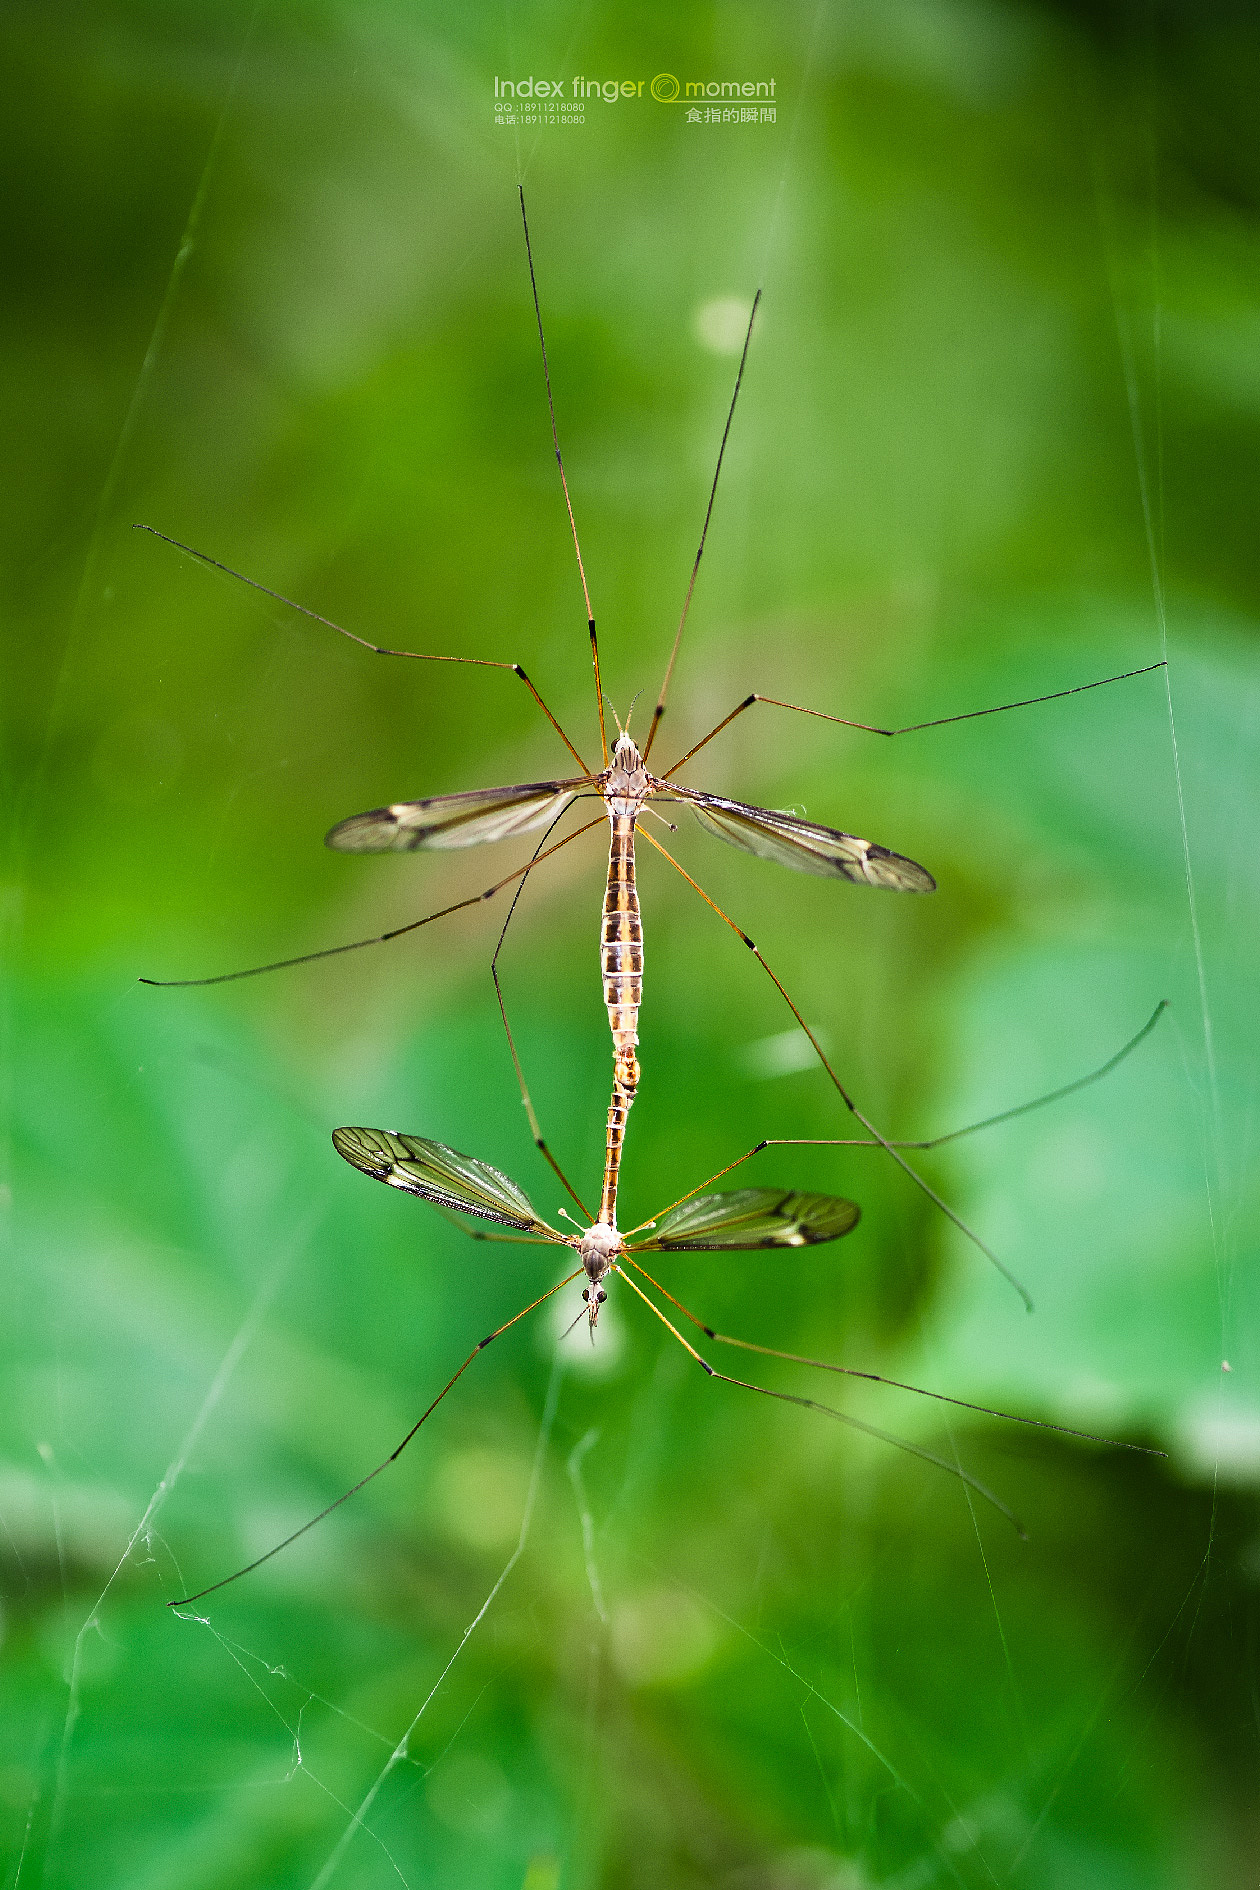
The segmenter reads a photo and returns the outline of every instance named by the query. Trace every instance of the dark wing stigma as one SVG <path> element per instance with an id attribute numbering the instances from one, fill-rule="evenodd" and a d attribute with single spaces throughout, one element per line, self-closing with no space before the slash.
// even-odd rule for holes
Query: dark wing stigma
<path id="1" fill-rule="evenodd" d="M 373 1178 L 444 1208 L 454 1209 L 521 1230 L 560 1239 L 537 1214 L 525 1193 L 512 1180 L 490 1165 L 423 1137 L 362 1127 L 340 1127 L 333 1132 L 333 1144 L 344 1159 Z"/>
<path id="2" fill-rule="evenodd" d="M 936 880 L 920 864 L 867 840 L 786 814 L 671 785 L 672 795 L 688 803 L 702 825 L 728 843 L 764 859 L 811 874 L 844 878 L 854 883 L 903 892 L 929 892 L 935 890 Z"/>
<path id="3" fill-rule="evenodd" d="M 333 826 L 324 843 L 335 850 L 355 852 L 411 851 L 421 849 L 456 849 L 508 838 L 533 831 L 556 819 L 577 793 L 593 784 L 586 778 L 568 781 L 523 784 L 393 804 L 350 817 Z"/>
<path id="4" fill-rule="evenodd" d="M 678 1204 L 656 1220 L 650 1240 L 635 1244 L 635 1251 L 732 1251 L 807 1246 L 832 1241 L 852 1231 L 860 1217 L 859 1205 L 841 1197 L 770 1188 L 752 1188 L 703 1196 Z"/>

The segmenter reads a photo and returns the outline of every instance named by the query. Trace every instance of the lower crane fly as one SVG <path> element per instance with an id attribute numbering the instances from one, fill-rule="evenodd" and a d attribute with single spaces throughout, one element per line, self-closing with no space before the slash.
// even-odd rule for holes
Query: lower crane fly
<path id="1" fill-rule="evenodd" d="M 182 987 L 224 983 L 339 955 L 396 938 L 491 897 L 515 881 L 518 893 L 535 867 L 608 818 L 610 845 L 600 944 L 603 991 L 614 1045 L 614 1087 L 608 1135 L 622 1137 L 639 1082 L 638 1021 L 643 979 L 643 935 L 635 872 L 635 840 L 640 832 L 741 940 L 768 974 L 804 1032 L 847 1110 L 923 1192 L 1014 1286 L 1031 1311 L 1031 1299 L 1015 1276 L 858 1107 L 785 987 L 751 937 L 718 906 L 658 839 L 638 824 L 653 802 L 688 808 L 707 832 L 746 852 L 791 869 L 889 891 L 930 893 L 937 885 L 928 869 L 883 845 L 799 817 L 684 786 L 674 777 L 715 738 L 755 704 L 765 704 L 888 738 L 1065 697 L 1164 667 L 1159 663 L 1038 697 L 895 729 L 881 728 L 759 694 L 749 695 L 659 776 L 648 765 L 666 705 L 711 521 L 723 460 L 746 367 L 761 291 L 754 297 L 697 549 L 665 674 L 643 749 L 623 728 L 609 751 L 595 620 L 560 443 L 523 189 L 520 206 L 553 443 L 587 616 L 603 767 L 592 769 L 519 663 L 384 648 L 151 526 L 139 527 L 189 555 L 339 633 L 375 654 L 511 670 L 527 689 L 581 770 L 576 776 L 393 803 L 339 821 L 325 837 L 329 848 L 354 853 L 460 849 L 546 830 L 529 862 L 478 894 L 372 938 L 211 977 L 141 982 Z M 496 968 L 507 925 L 490 964 L 503 1023 L 536 1144 L 558 1175 L 560 1170 L 540 1131 L 509 1024 Z M 602 800 L 604 813 L 549 845 L 553 829 L 575 801 L 586 796 Z"/>
<path id="2" fill-rule="evenodd" d="M 566 1331 L 585 1320 L 592 1344 L 614 1275 L 643 1303 L 710 1379 L 821 1414 L 907 1452 L 959 1479 L 1002 1513 L 1022 1537 L 1026 1532 L 1006 1503 L 971 1473 L 924 1447 L 813 1398 L 768 1387 L 719 1370 L 691 1342 L 644 1287 L 656 1293 L 707 1340 L 752 1353 L 901 1390 L 972 1412 L 1158 1457 L 1162 1451 L 987 1407 L 865 1370 L 811 1358 L 721 1332 L 704 1322 L 642 1264 L 645 1255 L 797 1249 L 830 1243 L 852 1232 L 860 1220 L 859 1205 L 841 1196 L 764 1186 L 709 1193 L 725 1169 L 623 1234 L 616 1225 L 621 1143 L 608 1142 L 599 1215 L 577 1232 L 565 1233 L 541 1217 L 520 1185 L 488 1163 L 423 1136 L 352 1125 L 334 1130 L 332 1140 L 340 1156 L 369 1177 L 426 1201 L 481 1240 L 563 1247 L 579 1263 L 478 1342 L 388 1457 L 282 1541 L 234 1573 L 167 1605 L 190 1606 L 258 1569 L 311 1530 L 393 1464 L 475 1360 L 493 1342 L 582 1277 L 582 1304 Z M 465 1216 L 491 1224 L 495 1232 L 469 1227 Z"/>

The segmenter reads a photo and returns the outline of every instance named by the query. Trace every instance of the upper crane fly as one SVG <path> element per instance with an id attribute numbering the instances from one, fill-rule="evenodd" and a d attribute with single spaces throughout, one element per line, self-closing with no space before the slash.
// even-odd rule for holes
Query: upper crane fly
<path id="1" fill-rule="evenodd" d="M 374 937 L 216 976 L 175 980 L 142 979 L 147 984 L 183 987 L 225 983 L 338 955 L 395 938 L 487 899 L 515 881 L 518 891 L 535 867 L 608 818 L 610 843 L 600 943 L 605 1002 L 614 1044 L 614 1087 L 607 1134 L 620 1140 L 639 1082 L 637 1027 L 643 980 L 643 936 L 635 872 L 635 840 L 638 833 L 671 864 L 753 953 L 779 990 L 849 1112 L 969 1240 L 1009 1279 L 1031 1310 L 1031 1298 L 1013 1274 L 859 1109 L 790 995 L 750 936 L 713 901 L 659 840 L 637 824 L 653 801 L 689 808 L 704 828 L 739 849 L 802 872 L 892 891 L 928 893 L 937 885 L 927 869 L 902 854 L 841 830 L 682 785 L 674 777 L 743 712 L 760 702 L 870 733 L 892 736 L 1064 697 L 1162 667 L 1157 664 L 1042 696 L 896 729 L 884 729 L 760 694 L 750 694 L 659 776 L 648 765 L 667 702 L 711 521 L 724 456 L 745 372 L 761 291 L 754 297 L 697 549 L 661 689 L 642 751 L 625 728 L 609 749 L 595 620 L 560 443 L 523 189 L 520 204 L 554 448 L 586 611 L 598 715 L 602 767 L 591 768 L 521 665 L 492 659 L 403 651 L 380 646 L 151 526 L 140 527 L 199 560 L 346 636 L 375 654 L 510 670 L 523 682 L 582 772 L 571 777 L 392 803 L 338 822 L 325 837 L 330 848 L 351 853 L 457 849 L 546 829 L 530 861 L 482 892 Z M 538 1126 L 510 1028 L 496 969 L 506 924 L 491 966 L 505 1029 L 537 1147 L 560 1173 Z M 552 844 L 545 843 L 575 799 L 598 796 L 604 812 Z"/>

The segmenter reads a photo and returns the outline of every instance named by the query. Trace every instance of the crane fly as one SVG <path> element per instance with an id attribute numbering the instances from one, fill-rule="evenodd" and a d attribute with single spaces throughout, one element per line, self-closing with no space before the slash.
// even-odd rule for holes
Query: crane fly
<path id="1" fill-rule="evenodd" d="M 586 776 L 395 804 L 341 821 L 326 837 L 329 847 L 348 852 L 407 851 L 465 846 L 554 826 L 578 795 L 596 793 L 603 802 L 610 828 L 610 848 L 601 924 L 600 957 L 604 998 L 614 1047 L 614 1073 L 608 1123 L 609 1154 L 620 1144 L 641 1077 L 637 1052 L 644 965 L 643 930 L 636 876 L 635 842 L 638 822 L 654 796 L 691 808 L 703 826 L 742 849 L 803 870 L 897 890 L 930 892 L 936 883 L 920 865 L 876 844 L 794 817 L 686 788 L 650 773 L 633 737 L 622 729 L 604 770 Z"/>
<path id="2" fill-rule="evenodd" d="M 593 1345 L 609 1284 L 618 1278 L 653 1314 L 709 1379 L 821 1414 L 914 1455 L 958 1479 L 1001 1512 L 1022 1537 L 1025 1533 L 1015 1515 L 997 1495 L 960 1464 L 817 1399 L 767 1386 L 717 1369 L 658 1304 L 661 1298 L 708 1341 L 766 1357 L 904 1391 L 969 1411 L 1106 1445 L 1163 1457 L 1164 1452 L 989 1407 L 866 1370 L 806 1356 L 718 1331 L 703 1320 L 643 1265 L 643 1256 L 781 1251 L 830 1244 L 855 1230 L 861 1211 L 853 1200 L 829 1194 L 767 1186 L 711 1191 L 733 1163 L 623 1234 L 616 1225 L 621 1142 L 608 1139 L 599 1213 L 576 1232 L 565 1232 L 542 1218 L 523 1189 L 499 1169 L 427 1137 L 352 1125 L 333 1131 L 333 1145 L 347 1162 L 374 1180 L 427 1202 L 481 1241 L 520 1242 L 564 1249 L 578 1263 L 479 1341 L 438 1392 L 390 1455 L 289 1536 L 236 1572 L 167 1605 L 177 1608 L 195 1603 L 259 1568 L 299 1539 L 393 1464 L 475 1360 L 489 1345 L 579 1279 L 584 1279 L 579 1310 L 565 1332 L 585 1321 Z M 1103 1077 L 1149 1033 L 1159 1010 L 1117 1058 L 1046 1101 Z M 964 1136 L 1041 1105 L 1038 1101 L 952 1133 Z M 579 1207 L 582 1200 L 557 1166 L 557 1173 Z"/>
<path id="3" fill-rule="evenodd" d="M 654 800 L 689 809 L 705 831 L 750 854 L 795 870 L 889 891 L 929 893 L 937 884 L 927 869 L 903 855 L 842 830 L 684 785 L 675 778 L 712 740 L 758 702 L 889 738 L 1064 697 L 1161 668 L 1160 663 L 1038 697 L 889 730 L 757 693 L 748 696 L 659 776 L 648 765 L 666 706 L 710 526 L 723 460 L 745 371 L 762 291 L 754 297 L 697 549 L 668 663 L 642 751 L 625 728 L 609 750 L 594 613 L 560 444 L 523 188 L 520 205 L 553 443 L 587 617 L 599 729 L 601 768 L 592 769 L 519 663 L 382 647 L 148 525 L 140 528 L 378 654 L 509 670 L 523 683 L 581 771 L 574 776 L 393 803 L 342 820 L 325 836 L 328 847 L 345 852 L 447 851 L 546 831 L 530 860 L 480 893 L 369 939 L 212 977 L 141 982 L 171 986 L 212 985 L 307 963 L 391 940 L 492 897 L 515 882 L 518 896 L 527 875 L 574 840 L 603 822 L 600 816 L 547 845 L 557 823 L 579 797 L 599 798 L 610 825 L 610 846 L 600 943 L 603 990 L 614 1045 L 614 1085 L 607 1134 L 620 1140 L 639 1085 L 638 1021 L 643 979 L 643 935 L 635 872 L 637 832 L 670 863 L 757 958 L 803 1030 L 845 1107 L 927 1196 L 1015 1287 L 1031 1311 L 1031 1299 L 1016 1277 L 861 1111 L 788 992 L 753 940 L 639 821 Z M 536 1144 L 558 1175 L 560 1169 L 540 1132 L 505 1008 L 496 964 L 507 930 L 506 923 L 490 966 L 505 1030 Z"/>

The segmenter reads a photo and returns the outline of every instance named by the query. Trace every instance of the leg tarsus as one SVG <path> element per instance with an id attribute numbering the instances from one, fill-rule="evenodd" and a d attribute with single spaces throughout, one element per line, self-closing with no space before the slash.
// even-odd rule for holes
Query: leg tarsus
<path id="1" fill-rule="evenodd" d="M 577 838 L 603 824 L 600 817 L 575 830 L 544 853 L 537 852 L 526 866 L 516 870 L 484 891 L 409 923 L 368 938 L 233 972 L 204 978 L 177 980 L 138 979 L 140 983 L 159 988 L 188 988 L 215 985 L 235 981 L 326 959 L 391 941 L 447 916 L 491 898 L 514 880 L 522 879 L 537 865 Z"/>
<path id="2" fill-rule="evenodd" d="M 1026 1539 L 1026 1532 L 1014 1513 L 986 1486 L 957 1464 L 952 1464 L 923 1447 L 813 1399 L 764 1387 L 719 1371 L 695 1350 L 666 1316 L 618 1264 L 616 1269 L 626 1282 L 711 1378 L 784 1402 L 815 1411 L 906 1451 L 956 1477 L 988 1501 L 1008 1519 L 1022 1539 Z M 695 1324 L 701 1323 L 633 1260 L 633 1265 Z"/>
<path id="3" fill-rule="evenodd" d="M 374 1468 L 311 1519 L 279 1543 L 236 1572 L 191 1595 L 167 1603 L 167 1607 L 176 1608 L 190 1605 L 252 1573 L 310 1531 L 395 1462 L 475 1358 L 492 1342 L 581 1274 L 584 1269 L 578 1268 L 532 1301 L 477 1344 L 394 1450 Z"/>
<path id="4" fill-rule="evenodd" d="M 1030 698 L 895 728 L 872 725 L 756 693 L 749 695 L 664 773 L 661 779 L 668 780 L 739 716 L 756 703 L 774 706 L 862 732 L 868 732 L 888 738 L 1050 702 L 1147 674 L 1166 666 L 1166 658 L 1155 663 L 1065 689 Z"/>
<path id="5" fill-rule="evenodd" d="M 598 649 L 594 618 L 572 503 L 560 447 L 540 303 L 535 275 L 523 185 L 519 185 L 518 190 L 532 294 L 540 343 L 553 445 L 560 475 L 587 615 L 594 665 L 603 762 L 607 765 L 609 756 L 606 738 L 602 695 L 600 687 Z"/>
<path id="6" fill-rule="evenodd" d="M 645 829 L 642 836 L 666 858 L 721 919 L 744 941 L 773 982 L 815 1050 L 820 1062 L 847 1108 L 940 1211 L 983 1253 L 1019 1294 L 1029 1312 L 1034 1309 L 1031 1297 L 1016 1276 L 910 1164 L 898 1150 L 884 1138 L 869 1119 L 860 1111 L 840 1080 L 817 1039 L 776 974 L 748 936 L 710 897 L 662 845 Z"/>
<path id="7" fill-rule="evenodd" d="M 137 523 L 132 528 L 145 531 L 210 568 L 218 571 L 345 637 L 370 653 L 385 657 L 493 668 L 512 671 L 526 686 L 563 742 L 585 773 L 591 772 L 526 673 L 520 663 L 450 654 L 414 652 L 378 645 L 306 606 L 251 578 L 220 561 L 146 524 Z"/>
<path id="8" fill-rule="evenodd" d="M 642 752 L 644 763 L 648 760 L 665 708 L 666 700 L 678 654 L 706 541 L 725 451 L 744 375 L 754 325 L 762 293 L 759 286 L 753 301 L 731 401 L 721 441 L 700 539 L 688 585 L 677 630 L 659 696 L 655 707 L 647 741 Z"/>

